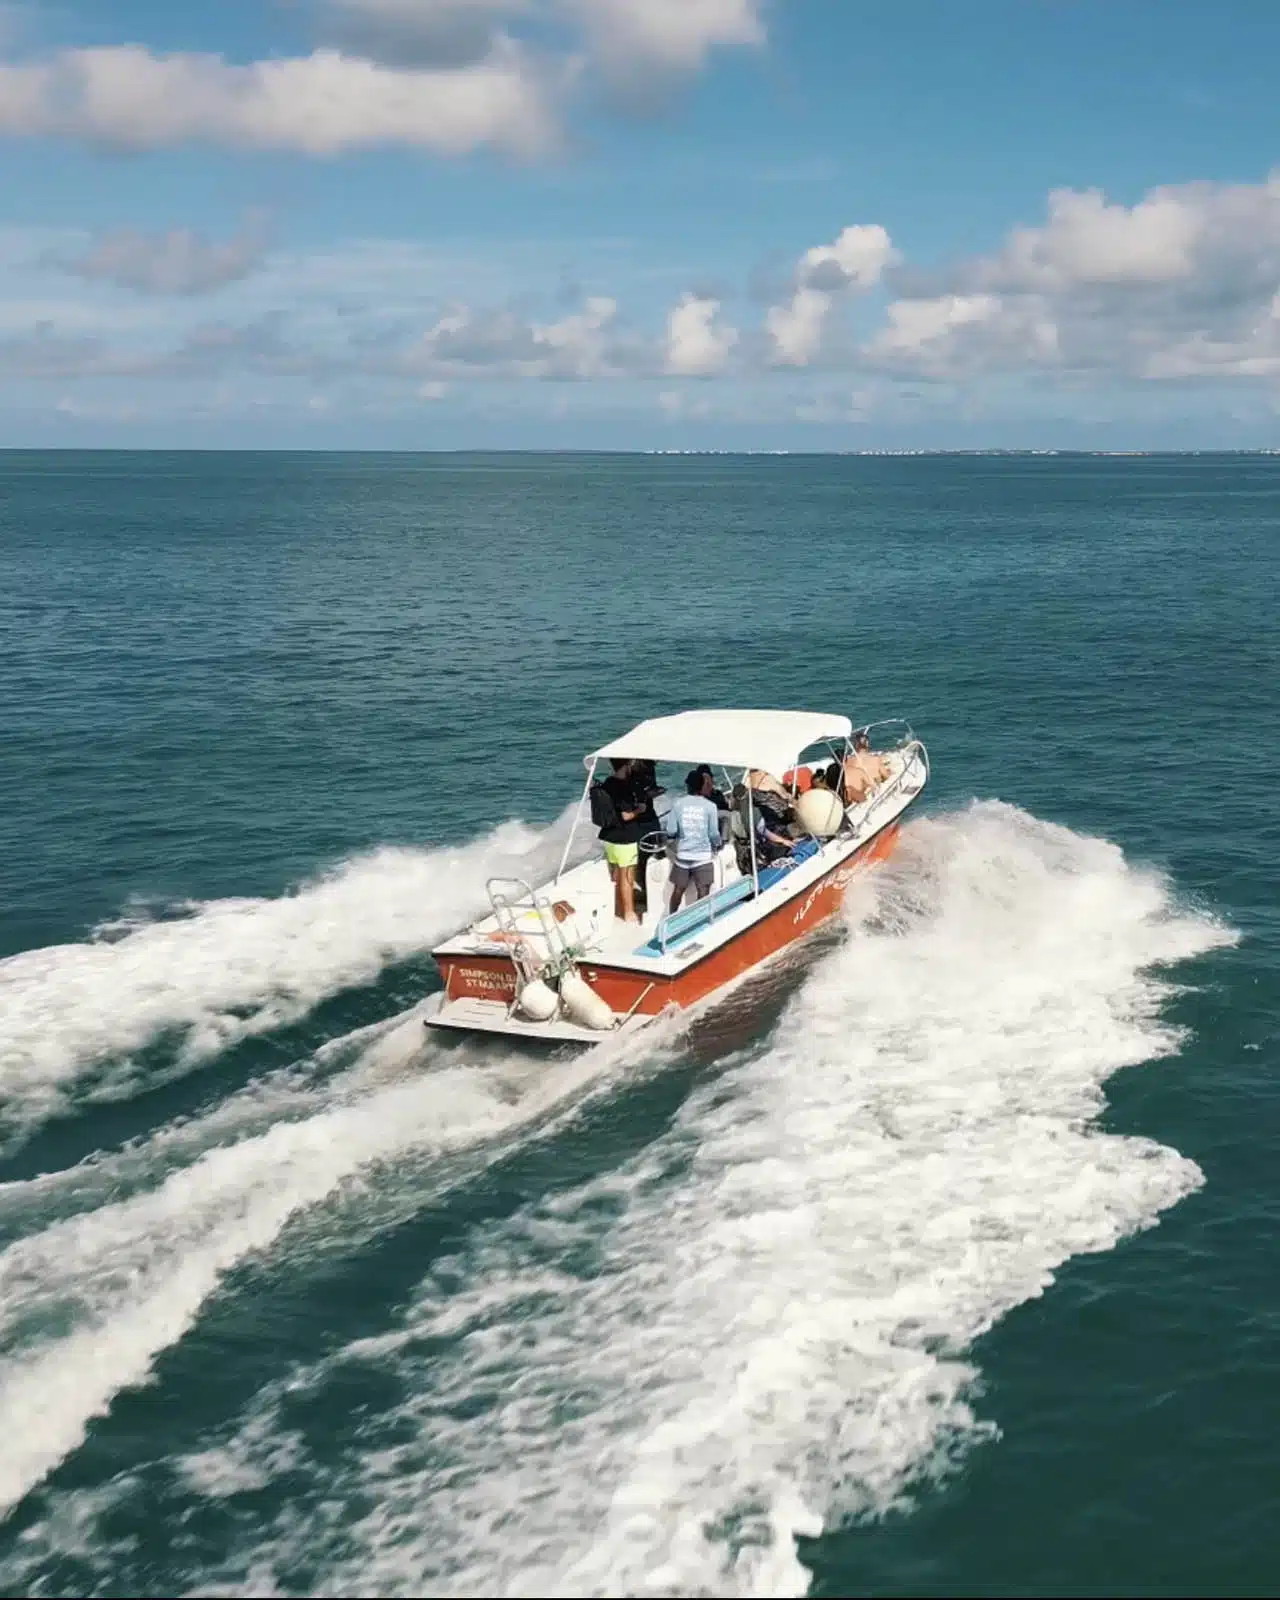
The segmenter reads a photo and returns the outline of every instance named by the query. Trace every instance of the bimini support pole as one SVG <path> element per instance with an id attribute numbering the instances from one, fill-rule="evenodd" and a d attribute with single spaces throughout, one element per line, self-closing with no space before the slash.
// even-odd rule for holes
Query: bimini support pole
<path id="1" fill-rule="evenodd" d="M 840 770 L 838 796 L 842 811 L 841 829 L 850 827 L 848 813 L 850 808 L 846 801 L 845 776 L 846 764 L 853 753 L 853 739 L 850 735 L 843 742 L 843 753 L 837 756 Z"/>
<path id="2" fill-rule="evenodd" d="M 583 804 L 587 801 L 597 765 L 597 758 L 593 758 L 589 764 L 585 783 L 554 881 L 558 883 L 563 875 L 581 815 Z"/>
<path id="3" fill-rule="evenodd" d="M 757 898 L 759 894 L 759 868 L 757 855 L 755 825 L 752 795 L 752 791 L 748 785 L 747 790 L 747 814 L 748 832 L 754 893 Z"/>

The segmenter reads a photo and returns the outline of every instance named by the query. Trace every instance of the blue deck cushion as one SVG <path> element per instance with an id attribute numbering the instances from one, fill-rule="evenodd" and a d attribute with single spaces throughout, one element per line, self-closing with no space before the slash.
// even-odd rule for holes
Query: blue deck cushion
<path id="1" fill-rule="evenodd" d="M 663 942 L 670 949 L 754 894 L 754 886 L 751 878 L 742 878 L 711 895 L 662 918 L 653 937 L 635 951 L 636 955 L 652 957 L 664 954 Z M 817 853 L 819 846 L 813 838 L 798 841 L 790 856 L 759 873 L 759 880 L 761 892 L 778 882 L 803 861 Z"/>
<path id="2" fill-rule="evenodd" d="M 759 879 L 761 892 L 771 887 L 785 877 L 797 866 L 817 853 L 819 849 L 817 841 L 811 838 L 806 838 L 797 842 L 791 853 L 760 872 Z"/>

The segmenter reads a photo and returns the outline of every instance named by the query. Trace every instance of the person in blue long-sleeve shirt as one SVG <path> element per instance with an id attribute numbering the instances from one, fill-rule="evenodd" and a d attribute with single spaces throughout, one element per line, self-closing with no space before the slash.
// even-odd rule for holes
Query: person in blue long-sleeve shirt
<path id="1" fill-rule="evenodd" d="M 709 895 L 714 875 L 714 858 L 722 845 L 720 814 L 715 803 L 706 791 L 711 787 L 710 776 L 700 771 L 692 771 L 685 778 L 686 793 L 671 806 L 665 821 L 665 832 L 676 841 L 676 858 L 672 869 L 670 910 L 673 914 L 679 909 L 690 883 L 694 885 L 696 899 Z"/>

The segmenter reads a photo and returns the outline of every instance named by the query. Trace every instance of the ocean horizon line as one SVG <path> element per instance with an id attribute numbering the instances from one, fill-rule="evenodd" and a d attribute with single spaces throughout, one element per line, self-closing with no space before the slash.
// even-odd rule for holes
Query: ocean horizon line
<path id="1" fill-rule="evenodd" d="M 0 456 L 31 455 L 183 455 L 273 456 L 300 455 L 335 456 L 561 456 L 646 458 L 674 456 L 848 458 L 978 457 L 1167 458 L 1218 456 L 1270 457 L 1280 455 L 1280 447 L 1087 448 L 1079 447 L 895 447 L 848 449 L 810 449 L 779 447 L 655 447 L 518 446 L 414 447 L 336 446 L 76 445 L 0 445 Z"/>

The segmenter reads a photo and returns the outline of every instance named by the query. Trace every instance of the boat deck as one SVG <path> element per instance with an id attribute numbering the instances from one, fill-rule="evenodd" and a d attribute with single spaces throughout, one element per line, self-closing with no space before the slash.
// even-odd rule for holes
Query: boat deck
<path id="1" fill-rule="evenodd" d="M 717 856 L 712 894 L 701 902 L 687 902 L 676 917 L 667 919 L 671 863 L 664 857 L 653 857 L 647 869 L 648 911 L 642 925 L 628 924 L 614 917 L 613 885 L 603 858 L 593 855 L 545 886 L 507 886 L 524 892 L 524 903 L 513 893 L 510 917 L 504 926 L 495 911 L 437 948 L 436 957 L 503 956 L 514 936 L 544 959 L 549 952 L 543 918 L 527 893 L 532 887 L 555 911 L 559 934 L 587 962 L 667 979 L 731 940 L 773 910 L 807 891 L 862 848 L 904 811 L 924 786 L 928 769 L 918 757 L 894 753 L 887 758 L 897 769 L 868 800 L 846 812 L 848 827 L 832 840 L 800 840 L 792 857 L 761 872 L 759 896 L 750 878 L 741 874 L 731 847 Z M 467 1004 L 493 1007 L 505 1015 L 505 1008 L 480 999 Z M 548 1037 L 547 1024 L 537 1024 L 537 1037 Z"/>

